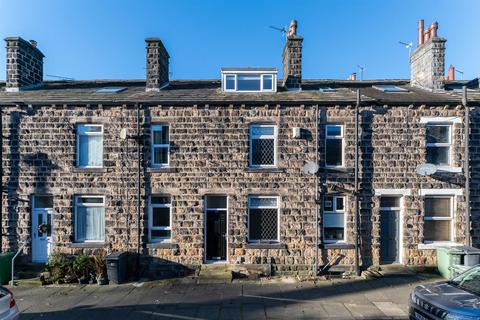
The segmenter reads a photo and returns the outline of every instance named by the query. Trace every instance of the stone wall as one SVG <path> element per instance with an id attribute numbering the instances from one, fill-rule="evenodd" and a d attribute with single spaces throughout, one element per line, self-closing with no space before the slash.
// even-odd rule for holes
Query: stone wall
<path id="1" fill-rule="evenodd" d="M 274 263 L 278 265 L 312 265 L 315 255 L 315 178 L 302 172 L 305 163 L 316 159 L 316 141 L 318 132 L 319 187 L 323 195 L 339 193 L 347 195 L 347 241 L 350 246 L 324 247 L 319 251 L 320 265 L 332 260 L 338 254 L 345 255 L 340 264 L 353 264 L 354 254 L 351 245 L 354 241 L 353 169 L 354 165 L 354 108 L 350 106 L 320 106 L 318 113 L 318 131 L 316 126 L 316 106 L 246 105 L 217 105 L 171 106 L 145 106 L 140 110 L 141 136 L 141 197 L 140 232 L 142 252 L 160 259 L 185 264 L 201 264 L 204 260 L 204 199 L 207 194 L 223 194 L 228 196 L 228 262 L 235 263 L 239 257 L 246 263 Z M 5 139 L 3 146 L 4 184 L 9 191 L 3 195 L 2 249 L 15 249 L 31 232 L 31 194 L 52 194 L 54 198 L 54 238 L 56 250 L 73 253 L 101 250 L 137 250 L 137 151 L 136 132 L 137 110 L 130 106 L 73 106 L 58 105 L 10 107 L 3 109 L 3 127 Z M 364 266 L 379 262 L 379 197 L 375 191 L 381 189 L 395 189 L 410 190 L 411 195 L 403 197 L 403 262 L 410 264 L 432 264 L 435 258 L 433 250 L 419 250 L 417 245 L 423 242 L 423 198 L 418 191 L 422 189 L 462 189 L 463 183 L 460 173 L 439 174 L 431 177 L 420 177 L 415 172 L 416 165 L 425 163 L 425 125 L 420 123 L 421 116 L 463 117 L 462 108 L 444 107 L 385 106 L 381 107 L 362 107 L 360 119 L 361 144 L 359 161 L 360 177 L 360 215 L 362 258 Z M 247 197 L 255 194 L 280 196 L 280 237 L 282 246 L 256 248 L 247 243 Z M 106 196 L 106 245 L 73 244 L 73 197 L 78 194 L 98 194 Z M 259 171 L 248 168 L 249 142 L 249 124 L 258 123 L 275 123 L 278 127 L 278 169 Z M 76 151 L 75 128 L 76 123 L 104 123 L 104 168 L 94 170 L 75 168 Z M 148 245 L 147 200 L 151 194 L 167 194 L 172 196 L 172 244 L 169 248 Z M 345 169 L 324 170 L 325 148 L 325 127 L 326 123 L 339 123 L 345 125 Z M 171 144 L 170 169 L 155 169 L 150 166 L 150 123 L 169 124 Z M 456 196 L 455 242 L 465 242 L 464 216 L 465 200 L 463 196 Z M 462 167 L 463 125 L 458 123 L 453 126 L 453 154 L 455 166 Z M 476 167 L 479 117 L 476 111 L 472 116 L 472 166 Z M 480 203 L 480 195 L 476 188 L 477 170 L 472 171 L 472 205 Z M 478 209 L 472 209 L 472 224 L 474 228 L 474 243 L 478 244 Z M 294 139 L 291 132 L 293 127 L 300 127 L 306 133 L 302 139 Z M 127 128 L 127 140 L 120 139 L 121 128 Z M 30 254 L 31 247 L 27 246 L 23 253 Z"/>
<path id="2" fill-rule="evenodd" d="M 5 39 L 6 43 L 6 91 L 14 91 L 24 87 L 29 88 L 41 85 L 43 81 L 43 55 L 35 46 L 21 38 L 17 37 L 10 37 Z"/>

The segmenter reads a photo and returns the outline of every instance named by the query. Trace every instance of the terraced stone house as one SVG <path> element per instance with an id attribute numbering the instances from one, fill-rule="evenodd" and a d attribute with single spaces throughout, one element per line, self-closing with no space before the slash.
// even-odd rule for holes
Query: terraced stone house
<path id="1" fill-rule="evenodd" d="M 16 250 L 22 245 L 24 259 L 44 263 L 51 252 L 90 253 L 101 250 L 139 252 L 145 267 L 154 259 L 157 263 L 188 265 L 222 262 L 232 264 L 264 264 L 279 272 L 328 264 L 354 265 L 357 247 L 361 267 L 374 264 L 397 263 L 413 265 L 435 263 L 435 246 L 462 244 L 480 245 L 480 122 L 478 81 L 457 81 L 445 76 L 445 39 L 438 36 L 436 23 L 425 29 L 421 20 L 418 45 L 411 55 L 411 80 L 311 80 L 302 78 L 302 38 L 293 26 L 287 35 L 283 55 L 282 75 L 274 68 L 219 68 L 220 80 L 169 80 L 169 54 L 159 38 L 146 38 L 146 80 L 43 81 L 43 55 L 35 42 L 16 37 L 6 38 L 7 78 L 0 86 L 2 165 L 2 250 Z M 467 85 L 468 113 L 461 91 Z"/>

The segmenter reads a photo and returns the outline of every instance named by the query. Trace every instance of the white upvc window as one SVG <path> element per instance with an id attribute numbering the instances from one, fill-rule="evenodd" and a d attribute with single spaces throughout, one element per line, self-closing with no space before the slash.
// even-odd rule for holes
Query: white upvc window
<path id="1" fill-rule="evenodd" d="M 104 242 L 105 238 L 105 196 L 81 195 L 83 196 L 75 196 L 75 242 Z"/>
<path id="2" fill-rule="evenodd" d="M 170 149 L 169 125 L 157 124 L 151 126 L 151 160 L 152 166 L 157 167 L 169 167 Z"/>
<path id="3" fill-rule="evenodd" d="M 451 130 L 452 126 L 450 124 L 428 123 L 426 126 L 426 158 L 427 162 L 439 166 L 451 166 L 451 144 L 452 146 L 451 139 Z"/>
<path id="4" fill-rule="evenodd" d="M 424 201 L 424 243 L 430 243 L 453 242 L 453 228 L 454 206 L 454 196 L 425 196 Z"/>
<path id="5" fill-rule="evenodd" d="M 150 196 L 149 211 L 148 221 L 149 237 L 149 242 L 167 242 L 171 240 L 171 227 L 172 223 L 171 208 L 171 197 L 167 195 Z"/>
<path id="6" fill-rule="evenodd" d="M 103 167 L 103 125 L 99 124 L 77 124 L 77 166 L 81 168 L 99 168 Z"/>
<path id="7" fill-rule="evenodd" d="M 277 126 L 268 124 L 256 124 L 250 126 L 250 152 L 249 157 L 250 167 L 277 167 Z"/>
<path id="8" fill-rule="evenodd" d="M 248 241 L 255 243 L 278 243 L 280 238 L 279 217 L 279 203 L 280 201 L 278 196 L 249 196 L 248 201 Z"/>
<path id="9" fill-rule="evenodd" d="M 276 92 L 277 87 L 276 84 L 276 80 L 277 76 L 276 73 L 252 73 L 240 72 L 238 73 L 223 73 L 222 78 L 223 86 L 223 90 L 227 92 Z"/>
<path id="10" fill-rule="evenodd" d="M 323 203 L 323 225 L 324 243 L 340 243 L 346 241 L 345 236 L 346 215 L 345 212 L 346 212 L 345 208 L 346 204 L 344 196 L 325 196 Z"/>
<path id="11" fill-rule="evenodd" d="M 326 153 L 325 163 L 326 167 L 340 167 L 344 166 L 344 129 L 343 125 L 335 124 L 326 125 L 325 130 L 325 155 Z"/>

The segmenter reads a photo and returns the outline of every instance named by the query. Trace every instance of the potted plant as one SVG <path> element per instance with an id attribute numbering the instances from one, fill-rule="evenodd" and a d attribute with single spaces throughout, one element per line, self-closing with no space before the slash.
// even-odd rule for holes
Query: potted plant
<path id="1" fill-rule="evenodd" d="M 77 279 L 79 284 L 86 284 L 88 283 L 91 271 L 93 269 L 92 260 L 90 256 L 83 254 L 79 254 L 81 255 L 76 256 L 74 261 L 73 262 L 73 270 L 74 274 Z"/>
<path id="2" fill-rule="evenodd" d="M 102 285 L 106 285 L 108 282 L 106 269 L 106 265 L 104 261 L 104 255 L 97 254 L 93 256 L 93 259 L 95 268 L 95 272 L 96 276 L 97 284 Z"/>

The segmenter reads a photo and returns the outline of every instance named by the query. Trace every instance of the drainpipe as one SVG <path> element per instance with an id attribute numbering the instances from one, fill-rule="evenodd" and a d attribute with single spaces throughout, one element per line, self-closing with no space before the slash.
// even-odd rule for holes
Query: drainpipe
<path id="1" fill-rule="evenodd" d="M 471 245 L 471 240 L 470 229 L 471 231 L 470 222 L 470 170 L 469 147 L 470 121 L 470 109 L 467 102 L 467 87 L 463 85 L 463 90 L 462 103 L 465 109 L 465 120 L 464 131 L 465 149 L 464 153 L 465 157 L 464 161 L 465 183 L 465 196 L 466 206 L 465 210 L 466 220 L 466 245 L 469 246 Z"/>
<path id="2" fill-rule="evenodd" d="M 3 213 L 3 113 L 1 107 L 0 109 L 0 254 L 3 250 L 3 233 L 2 229 Z"/>
<path id="3" fill-rule="evenodd" d="M 137 188 L 137 246 L 137 257 L 136 261 L 137 273 L 137 277 L 140 278 L 140 263 L 141 241 L 141 237 L 140 232 L 141 228 L 140 224 L 141 210 L 141 155 L 141 145 L 140 122 L 140 110 L 142 106 L 136 104 L 137 114 Z"/>
<path id="4" fill-rule="evenodd" d="M 319 247 L 319 208 L 318 181 L 319 183 L 318 174 L 318 170 L 315 174 L 315 199 L 314 197 L 315 203 L 315 223 L 316 227 L 315 228 L 316 232 L 315 241 L 315 257 L 314 272 L 314 276 L 318 276 L 318 263 L 319 253 L 318 255 Z M 315 112 L 316 135 L 315 156 L 315 160 L 317 165 L 319 164 L 318 159 L 319 132 L 318 122 L 319 112 L 319 107 L 317 104 Z"/>
<path id="5" fill-rule="evenodd" d="M 354 226 L 355 230 L 354 234 L 355 238 L 355 274 L 360 277 L 359 254 L 359 210 L 358 187 L 358 168 L 359 146 L 359 142 L 358 121 L 360 100 L 361 98 L 360 93 L 360 89 L 357 89 L 357 101 L 355 107 L 355 153 L 354 176 L 354 187 L 355 217 Z"/>

